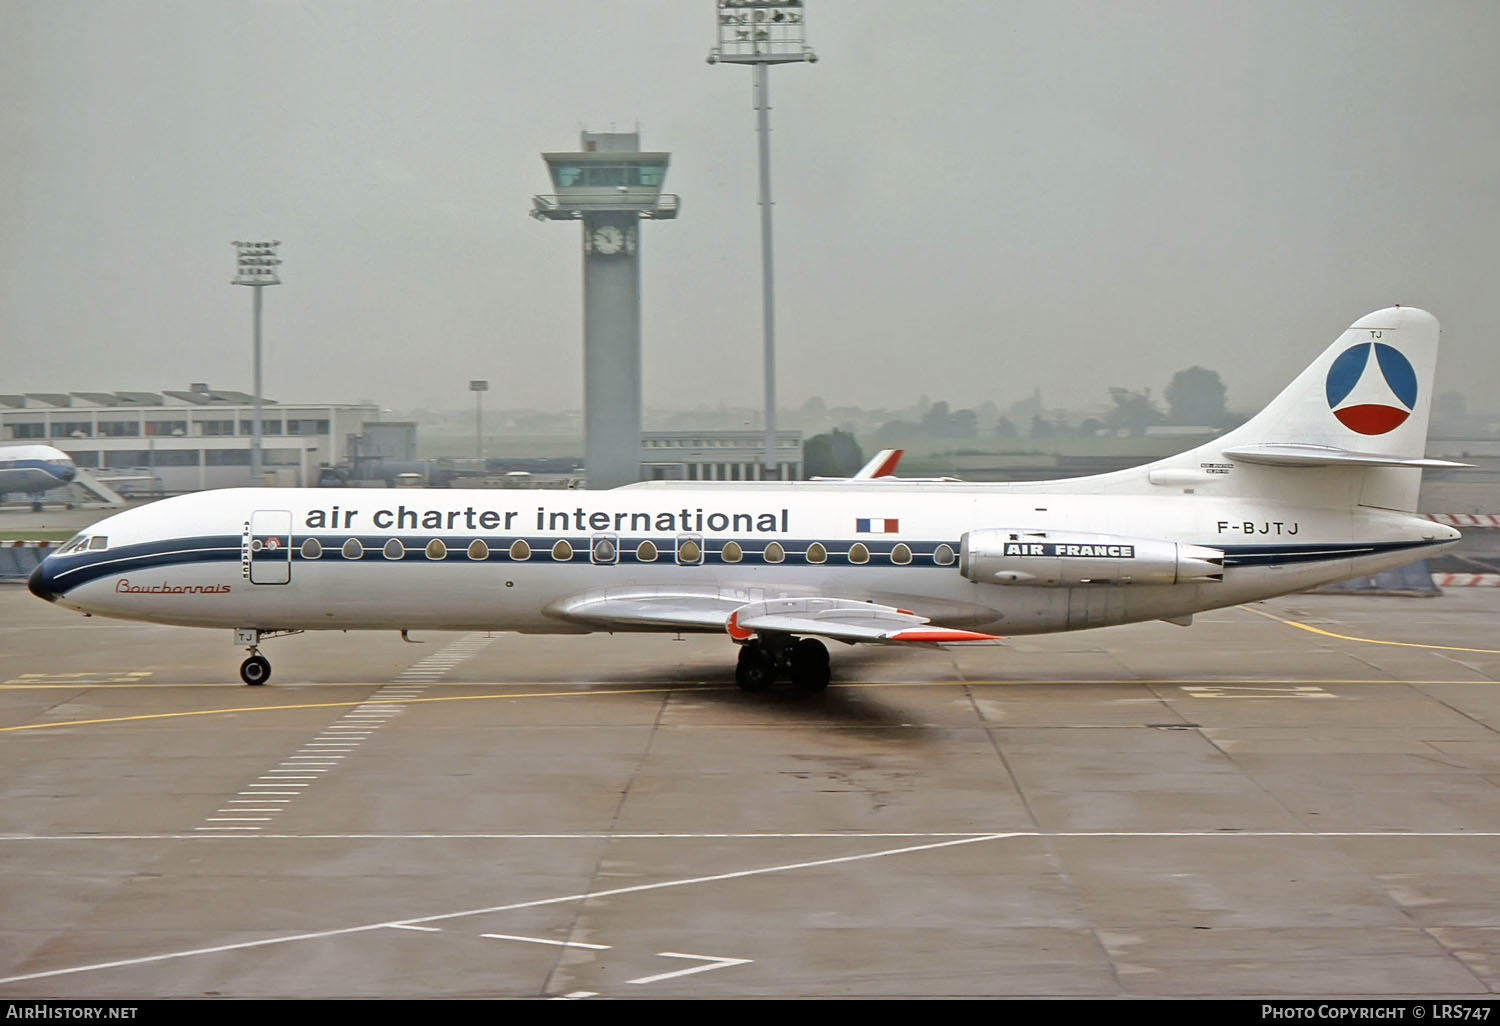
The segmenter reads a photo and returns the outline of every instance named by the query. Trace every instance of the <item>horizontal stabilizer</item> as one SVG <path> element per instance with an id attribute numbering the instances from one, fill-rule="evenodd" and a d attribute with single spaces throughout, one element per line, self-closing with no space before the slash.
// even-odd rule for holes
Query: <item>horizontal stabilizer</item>
<path id="1" fill-rule="evenodd" d="M 1262 443 L 1237 446 L 1224 450 L 1224 455 L 1244 462 L 1275 466 L 1306 467 L 1330 467 L 1339 466 L 1362 467 L 1461 468 L 1470 464 L 1424 458 L 1407 458 L 1377 453 L 1361 452 L 1326 446 L 1294 443 Z"/>

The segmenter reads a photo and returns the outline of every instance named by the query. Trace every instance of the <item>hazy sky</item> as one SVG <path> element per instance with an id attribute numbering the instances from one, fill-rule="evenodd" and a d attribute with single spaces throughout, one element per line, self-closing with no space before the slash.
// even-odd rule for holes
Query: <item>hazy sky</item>
<path id="1" fill-rule="evenodd" d="M 808 37 L 821 60 L 771 70 L 780 403 L 904 404 L 920 393 L 961 405 L 1014 402 L 1039 384 L 1051 406 L 1104 403 L 1108 385 L 1161 390 L 1174 371 L 1197 362 L 1221 371 L 1236 408 L 1262 403 L 1357 316 L 1396 302 L 1429 308 L 1445 326 L 1439 389 L 1461 388 L 1486 409 L 1500 376 L 1500 4 L 1489 0 L 1277 0 L 1146 2 L 1039 0 L 808 0 Z M 281 238 L 285 283 L 266 293 L 266 394 L 283 400 L 375 400 L 388 407 L 466 407 L 468 379 L 490 378 L 489 407 L 581 404 L 581 229 L 528 217 L 532 194 L 551 191 L 539 152 L 578 148 L 578 130 L 640 129 L 644 149 L 672 151 L 666 189 L 683 197 L 680 219 L 642 226 L 645 401 L 650 405 L 759 404 L 762 386 L 754 116 L 748 68 L 704 63 L 715 36 L 713 0 L 425 0 L 0 0 L 0 392 L 250 386 L 250 290 L 232 287 L 234 239 Z"/>

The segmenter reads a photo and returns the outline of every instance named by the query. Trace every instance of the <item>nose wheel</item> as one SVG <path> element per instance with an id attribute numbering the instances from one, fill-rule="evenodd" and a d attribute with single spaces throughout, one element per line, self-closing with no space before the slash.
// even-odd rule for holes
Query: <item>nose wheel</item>
<path id="1" fill-rule="evenodd" d="M 271 673 L 271 667 L 269 661 L 257 652 L 243 661 L 239 670 L 242 681 L 247 685 L 256 686 L 265 684 L 269 680 Z"/>

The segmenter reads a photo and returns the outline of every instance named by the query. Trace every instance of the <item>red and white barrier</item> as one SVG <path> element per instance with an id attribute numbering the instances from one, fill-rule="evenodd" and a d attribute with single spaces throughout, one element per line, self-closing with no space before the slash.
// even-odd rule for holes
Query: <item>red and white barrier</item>
<path id="1" fill-rule="evenodd" d="M 1431 575 L 1434 584 L 1440 588 L 1461 587 L 1500 587 L 1500 573 L 1466 573 L 1436 572 Z"/>
<path id="2" fill-rule="evenodd" d="M 1422 514 L 1427 518 L 1438 523 L 1458 527 L 1472 527 L 1489 528 L 1500 527 L 1500 514 L 1439 513 Z"/>

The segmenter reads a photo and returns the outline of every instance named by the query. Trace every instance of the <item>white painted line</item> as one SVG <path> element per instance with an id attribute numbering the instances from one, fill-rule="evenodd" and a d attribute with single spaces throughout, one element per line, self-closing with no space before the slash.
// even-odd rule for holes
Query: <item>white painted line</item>
<path id="1" fill-rule="evenodd" d="M 547 1000 L 575 1000 L 598 996 L 598 992 L 582 991 L 574 991 L 564 995 L 554 997 Z"/>
<path id="2" fill-rule="evenodd" d="M 268 803 L 288 803 L 290 799 L 256 798 L 252 799 L 248 798 L 246 799 L 235 799 L 227 800 L 231 803 L 246 803 L 251 804 Z"/>
<path id="3" fill-rule="evenodd" d="M 685 969 L 625 981 L 632 984 L 647 984 L 672 978 L 685 976 L 741 964 L 747 964 L 752 960 L 669 952 L 659 952 L 660 957 L 702 960 L 711 964 L 695 966 Z"/>
<path id="4" fill-rule="evenodd" d="M 1424 831 L 1412 830 L 1354 830 L 1332 831 L 1292 830 L 1212 830 L 1166 831 L 1059 831 L 1013 830 L 1001 834 L 952 831 L 905 832 L 667 833 L 604 833 L 600 832 L 546 833 L 412 832 L 402 833 L 290 833 L 274 835 L 277 840 L 325 841 L 332 840 L 524 840 L 588 841 L 609 840 L 767 840 L 784 839 L 830 841 L 867 840 L 906 840 L 944 838 L 973 841 L 1034 838 L 1223 840 L 1272 838 L 1298 840 L 1399 838 L 1492 841 L 1500 838 L 1500 831 L 1467 830 Z M 67 842 L 180 840 L 192 835 L 176 833 L 127 834 L 42 834 L 0 833 L 0 843 L 23 841 Z M 239 794 L 303 796 L 306 792 L 286 791 L 244 791 Z"/>
<path id="5" fill-rule="evenodd" d="M 1190 697 L 1207 699 L 1218 698 L 1256 698 L 1279 697 L 1305 699 L 1334 699 L 1339 697 L 1316 686 L 1276 687 L 1245 685 L 1217 684 L 1206 686 L 1180 686 Z"/>
<path id="6" fill-rule="evenodd" d="M 610 946 L 580 942 L 562 941 L 514 935 L 508 935 L 489 933 L 479 935 L 484 938 L 515 941 L 561 947 L 571 947 L 595 950 L 610 950 Z"/>
<path id="7" fill-rule="evenodd" d="M 259 808 L 253 807 L 244 809 L 222 808 L 215 811 L 222 813 L 234 813 L 257 812 L 276 813 L 284 810 L 272 807 L 267 807 Z"/>
<path id="8" fill-rule="evenodd" d="M 251 791 L 247 790 L 236 793 L 243 795 L 297 795 L 301 792 L 287 791 Z M 250 785 L 258 787 L 271 786 L 273 785 Z"/>
<path id="9" fill-rule="evenodd" d="M 209 817 L 204 821 L 209 822 L 269 822 L 271 817 Z"/>
<path id="10" fill-rule="evenodd" d="M 203 955 L 245 950 L 299 941 L 345 936 L 387 928 L 398 924 L 415 925 L 523 909 L 575 903 L 626 894 L 668 889 L 876 859 L 989 841 L 1011 839 L 1027 835 L 1008 832 L 981 835 L 959 839 L 804 862 L 777 865 L 698 877 L 691 877 L 591 892 L 584 892 L 515 903 L 356 926 L 293 934 L 57 969 L 0 978 L 0 985 L 121 967 L 150 964 Z"/>
<path id="11" fill-rule="evenodd" d="M 259 827 L 208 827 L 201 826 L 193 828 L 197 831 L 210 831 L 218 833 L 223 833 L 229 831 L 256 831 L 262 829 Z"/>
<path id="12" fill-rule="evenodd" d="M 419 926 L 401 923 L 388 924 L 389 928 L 425 932 L 443 932 L 440 928 L 433 927 Z"/>

